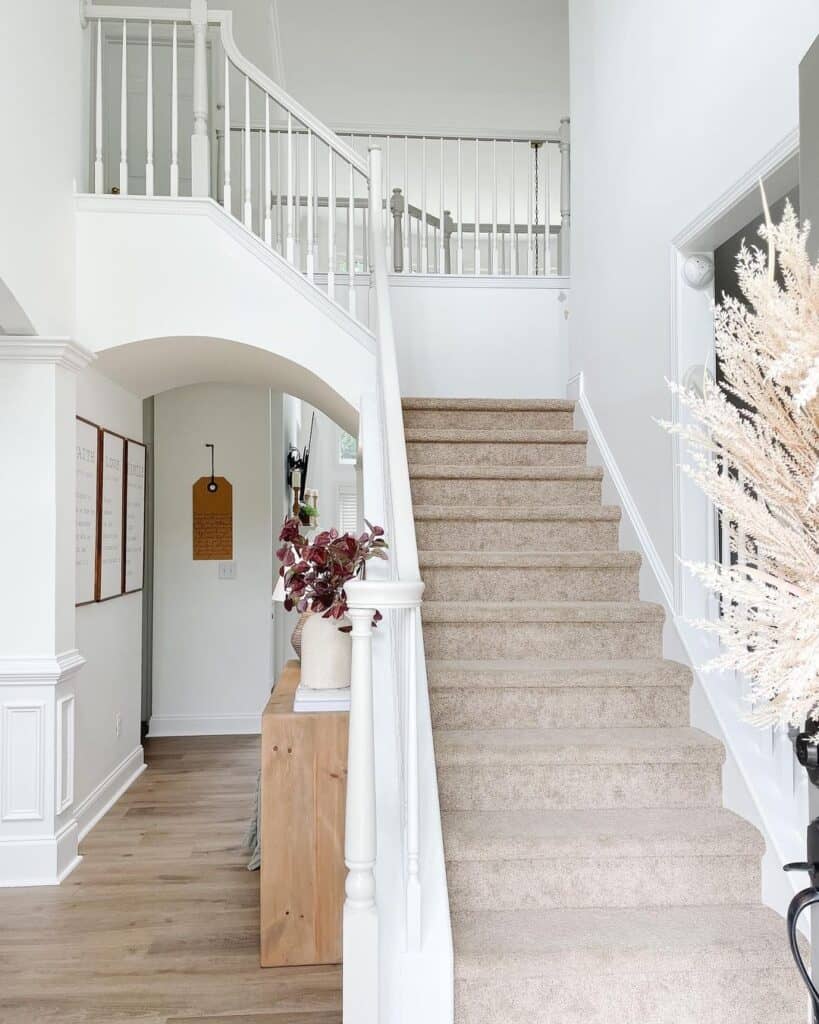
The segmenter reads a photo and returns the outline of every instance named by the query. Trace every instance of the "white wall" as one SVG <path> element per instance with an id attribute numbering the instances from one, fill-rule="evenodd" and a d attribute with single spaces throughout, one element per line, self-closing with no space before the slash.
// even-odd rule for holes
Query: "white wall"
<path id="1" fill-rule="evenodd" d="M 102 602 L 76 608 L 76 644 L 86 661 L 77 680 L 76 789 L 75 797 L 82 830 L 104 803 L 143 764 L 140 745 L 142 592 Z M 89 367 L 77 378 L 77 414 L 97 424 L 135 440 L 142 440 L 142 401 Z M 113 773 L 117 773 L 106 786 L 106 781 Z M 121 723 L 117 735 L 117 715 Z"/>
<path id="2" fill-rule="evenodd" d="M 29 0 L 25 3 L 3 2 L 0 41 L 0 115 L 7 144 L 0 170 L 0 221 L 3 239 L 0 248 L 0 278 L 19 304 L 39 335 L 70 335 L 73 327 L 74 290 L 74 224 L 73 195 L 75 184 L 85 189 L 87 178 L 87 108 L 82 100 L 87 87 L 83 76 L 82 54 L 87 42 L 80 25 L 79 6 L 76 0 Z M 0 328 L 11 330 L 17 325 L 0 324 Z"/>
<path id="3" fill-rule="evenodd" d="M 569 291 L 567 278 L 516 279 L 427 278 L 394 275 L 389 279 L 402 394 L 417 397 L 564 397 L 568 372 L 568 327 Z"/>
<path id="4" fill-rule="evenodd" d="M 153 701 L 150 735 L 240 732 L 258 732 L 261 712 L 271 689 L 272 657 L 271 593 L 273 546 L 272 534 L 270 393 L 268 389 L 219 385 L 198 385 L 161 393 L 155 399 L 155 542 Z M 209 452 L 204 443 L 214 443 L 216 475 L 225 476 L 233 486 L 235 580 L 219 580 L 217 562 L 192 560 L 192 484 L 209 473 Z"/>
<path id="5" fill-rule="evenodd" d="M 572 155 L 572 307 L 570 351 L 572 372 L 582 369 L 589 398 L 669 576 L 673 575 L 671 442 L 651 419 L 670 416 L 670 399 L 664 380 L 669 374 L 671 240 L 757 162 L 797 125 L 797 65 L 819 29 L 819 9 L 813 0 L 694 2 L 676 5 L 637 0 L 621 6 L 593 0 L 570 0 Z"/>

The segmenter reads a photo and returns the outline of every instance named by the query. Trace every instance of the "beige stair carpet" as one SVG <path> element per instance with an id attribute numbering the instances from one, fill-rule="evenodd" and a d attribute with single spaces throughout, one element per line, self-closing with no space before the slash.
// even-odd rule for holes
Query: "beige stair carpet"
<path id="1" fill-rule="evenodd" d="M 423 620 L 454 937 L 457 1024 L 757 1024 L 792 1024 L 805 1018 L 805 997 L 787 950 L 784 922 L 760 903 L 760 862 L 764 844 L 756 829 L 721 807 L 722 744 L 689 726 L 689 669 L 662 658 L 662 608 L 638 600 L 639 555 L 618 550 L 619 509 L 601 505 L 601 469 L 586 466 L 586 434 L 574 429 L 574 404 L 564 400 L 417 399 L 404 401 L 405 428 L 421 570 L 426 586 Z"/>

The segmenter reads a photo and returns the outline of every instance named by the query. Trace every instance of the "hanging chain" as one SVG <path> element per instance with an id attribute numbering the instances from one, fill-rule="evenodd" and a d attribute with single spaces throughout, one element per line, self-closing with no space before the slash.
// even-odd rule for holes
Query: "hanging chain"
<path id="1" fill-rule="evenodd" d="M 534 224 L 536 229 L 539 225 L 539 208 L 538 204 L 539 182 L 539 155 L 540 143 L 536 142 L 532 144 L 534 149 Z M 535 231 L 535 276 L 537 276 L 539 268 L 539 240 L 537 231 Z"/>

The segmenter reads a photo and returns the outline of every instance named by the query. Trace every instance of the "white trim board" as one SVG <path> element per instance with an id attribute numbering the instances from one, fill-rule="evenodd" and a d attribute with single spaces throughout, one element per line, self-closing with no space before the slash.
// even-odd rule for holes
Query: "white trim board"
<path id="1" fill-rule="evenodd" d="M 142 746 L 138 746 L 98 784 L 86 798 L 77 805 L 75 814 L 79 829 L 79 837 L 81 841 L 112 807 L 146 769 Z"/>
<path id="2" fill-rule="evenodd" d="M 148 738 L 180 736 L 229 735 L 258 735 L 261 731 L 261 710 L 256 714 L 235 714 L 204 716 L 192 715 L 153 715 L 150 720 Z"/>

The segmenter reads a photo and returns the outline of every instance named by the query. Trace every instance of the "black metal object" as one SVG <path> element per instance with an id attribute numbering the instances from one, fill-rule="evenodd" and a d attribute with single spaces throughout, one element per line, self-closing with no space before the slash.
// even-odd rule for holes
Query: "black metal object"
<path id="1" fill-rule="evenodd" d="M 212 493 L 216 492 L 218 489 L 218 485 L 216 482 L 214 474 L 214 456 L 215 446 L 211 443 L 207 443 L 204 445 L 210 449 L 211 463 L 211 470 L 210 479 L 207 485 L 207 490 Z"/>

